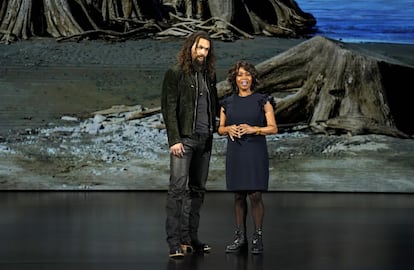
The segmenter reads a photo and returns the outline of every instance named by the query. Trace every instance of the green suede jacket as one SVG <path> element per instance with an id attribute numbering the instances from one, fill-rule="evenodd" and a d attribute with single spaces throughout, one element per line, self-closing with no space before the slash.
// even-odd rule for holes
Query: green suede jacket
<path id="1" fill-rule="evenodd" d="M 191 75 L 184 74 L 179 65 L 175 65 L 167 70 L 165 74 L 162 86 L 161 101 L 161 110 L 167 131 L 169 147 L 179 142 L 180 144 L 182 136 L 191 136 L 195 130 L 197 99 L 199 90 L 198 81 L 195 74 Z M 218 112 L 219 108 L 218 101 L 216 83 L 216 78 L 212 79 L 206 76 L 207 85 L 209 89 L 210 119 L 210 125 L 212 134 L 217 130 L 216 117 L 218 117 Z"/>

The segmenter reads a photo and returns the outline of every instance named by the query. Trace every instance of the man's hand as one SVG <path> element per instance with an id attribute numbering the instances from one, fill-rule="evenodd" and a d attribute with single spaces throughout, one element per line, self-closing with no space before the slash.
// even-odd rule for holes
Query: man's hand
<path id="1" fill-rule="evenodd" d="M 182 143 L 178 143 L 170 147 L 170 153 L 175 156 L 178 157 L 183 157 L 185 151 L 184 149 L 184 145 Z"/>

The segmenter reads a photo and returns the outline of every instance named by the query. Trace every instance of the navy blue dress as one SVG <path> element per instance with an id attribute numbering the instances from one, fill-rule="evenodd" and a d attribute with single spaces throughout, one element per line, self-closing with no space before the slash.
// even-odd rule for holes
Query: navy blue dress
<path id="1" fill-rule="evenodd" d="M 233 141 L 228 137 L 227 143 L 226 162 L 226 185 L 228 190 L 233 191 L 264 191 L 268 190 L 269 171 L 269 163 L 266 139 L 264 135 L 247 134 Z M 254 93 L 245 97 L 241 97 L 237 95 L 232 95 L 227 97 L 222 100 L 221 104 L 224 109 L 226 117 L 226 126 L 236 124 L 246 123 L 252 126 L 257 126 L 261 127 L 266 126 L 266 122 L 264 106 L 270 97 L 267 95 L 259 93 Z"/>

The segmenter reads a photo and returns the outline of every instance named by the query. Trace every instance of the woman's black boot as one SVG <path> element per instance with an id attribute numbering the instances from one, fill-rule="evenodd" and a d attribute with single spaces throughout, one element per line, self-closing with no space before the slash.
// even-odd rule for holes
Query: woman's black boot
<path id="1" fill-rule="evenodd" d="M 262 235 L 262 231 L 263 230 L 260 229 L 256 230 L 253 236 L 252 241 L 252 245 L 251 250 L 252 254 L 259 254 L 263 253 L 264 248 L 263 245 Z"/>
<path id="2" fill-rule="evenodd" d="M 247 239 L 245 232 L 240 230 L 236 230 L 235 234 L 235 238 L 234 242 L 226 247 L 226 253 L 239 253 L 247 250 L 248 246 Z"/>

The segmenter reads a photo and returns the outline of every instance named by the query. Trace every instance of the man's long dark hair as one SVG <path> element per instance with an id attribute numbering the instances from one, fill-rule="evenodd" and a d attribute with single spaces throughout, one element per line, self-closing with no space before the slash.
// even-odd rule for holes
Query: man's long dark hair
<path id="1" fill-rule="evenodd" d="M 178 53 L 177 58 L 178 63 L 186 74 L 190 74 L 195 70 L 193 70 L 191 50 L 194 43 L 198 43 L 201 38 L 208 40 L 210 43 L 210 48 L 206 60 L 206 65 L 207 73 L 211 79 L 215 77 L 215 68 L 216 60 L 215 53 L 212 40 L 211 39 L 207 32 L 203 31 L 199 31 L 190 35 L 184 42 L 182 47 Z"/>

